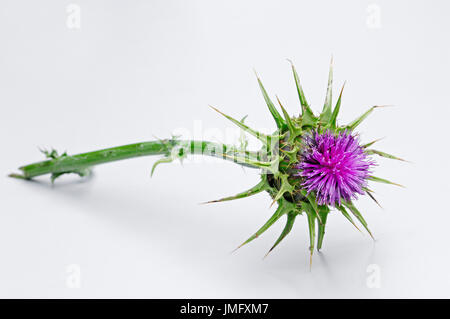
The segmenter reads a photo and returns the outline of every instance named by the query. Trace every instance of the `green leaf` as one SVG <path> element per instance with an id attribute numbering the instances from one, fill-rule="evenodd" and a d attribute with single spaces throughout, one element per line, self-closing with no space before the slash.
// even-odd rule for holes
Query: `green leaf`
<path id="1" fill-rule="evenodd" d="M 214 203 L 228 201 L 239 199 L 251 196 L 259 193 L 263 191 L 268 189 L 268 186 L 266 178 L 265 179 L 263 174 L 263 179 L 258 184 L 243 192 L 237 194 L 233 196 L 226 197 L 216 200 L 209 201 L 201 204 L 205 204 Z"/>
<path id="2" fill-rule="evenodd" d="M 354 203 L 346 201 L 342 203 L 344 204 L 343 205 L 347 207 L 359 221 L 363 226 L 372 238 L 373 239 L 375 240 L 370 230 L 369 230 L 367 222 L 366 222 L 361 214 L 356 208 L 353 204 Z"/>
<path id="3" fill-rule="evenodd" d="M 340 110 L 341 100 L 344 87 L 345 87 L 345 82 L 344 85 L 342 87 L 338 100 L 334 109 L 331 117 L 330 124 L 331 128 L 334 129 L 336 128 L 337 118 L 338 115 Z"/>
<path id="4" fill-rule="evenodd" d="M 290 232 L 292 228 L 295 221 L 295 219 L 297 215 L 295 212 L 291 212 L 287 214 L 287 217 L 286 224 L 281 234 L 269 251 L 268 251 L 264 257 L 265 258 Z"/>
<path id="5" fill-rule="evenodd" d="M 407 161 L 403 159 L 387 153 L 380 151 L 372 149 L 367 149 L 365 152 L 370 155 L 371 155 L 375 154 L 380 156 L 383 157 L 391 159 L 398 160 L 402 161 L 407 162 Z"/>
<path id="6" fill-rule="evenodd" d="M 302 125 L 314 126 L 317 120 L 307 102 L 302 88 L 300 82 L 299 77 L 293 64 L 292 61 L 288 60 L 291 64 L 292 69 L 296 85 L 299 98 L 301 104 L 302 112 Z"/>
<path id="7" fill-rule="evenodd" d="M 395 183 L 385 179 L 373 176 L 370 176 L 366 179 L 377 182 L 382 183 L 393 185 L 405 188 L 405 186 Z"/>
<path id="8" fill-rule="evenodd" d="M 325 124 L 325 125 L 330 123 L 330 121 L 332 113 L 332 95 L 333 73 L 333 59 L 331 59 L 329 74 L 328 81 L 327 91 L 324 106 L 322 112 L 319 117 L 319 119 L 320 123 Z"/>
<path id="9" fill-rule="evenodd" d="M 258 75 L 256 75 L 262 93 L 265 101 L 275 121 L 278 128 L 280 129 L 284 127 L 286 125 L 282 117 L 277 110 L 268 95 Z"/>

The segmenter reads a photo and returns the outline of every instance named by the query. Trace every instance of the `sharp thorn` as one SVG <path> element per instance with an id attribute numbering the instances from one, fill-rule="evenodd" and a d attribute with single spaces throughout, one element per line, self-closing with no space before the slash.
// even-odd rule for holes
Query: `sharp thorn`
<path id="1" fill-rule="evenodd" d="M 229 253 L 231 254 L 235 253 L 238 249 L 242 247 L 244 244 L 239 245 L 237 248 L 236 248 Z"/>
<path id="2" fill-rule="evenodd" d="M 273 249 L 275 247 L 272 247 L 264 256 L 262 259 L 264 260 L 270 253 Z"/>

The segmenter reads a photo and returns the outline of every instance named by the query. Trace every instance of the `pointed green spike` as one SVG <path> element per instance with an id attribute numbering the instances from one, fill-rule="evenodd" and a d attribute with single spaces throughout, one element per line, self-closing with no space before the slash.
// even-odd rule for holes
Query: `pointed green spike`
<path id="1" fill-rule="evenodd" d="M 268 184 L 266 179 L 264 178 L 263 180 L 258 183 L 258 184 L 243 192 L 237 194 L 233 196 L 226 197 L 216 200 L 209 201 L 201 204 L 205 204 L 214 203 L 228 201 L 239 199 L 251 196 L 259 193 L 263 191 L 268 189 Z"/>
<path id="2" fill-rule="evenodd" d="M 316 217 L 313 211 L 311 211 L 311 207 L 309 205 L 309 209 L 307 206 L 307 212 L 306 210 L 308 221 L 308 225 L 310 241 L 310 247 L 309 245 L 310 255 L 310 269 L 312 266 L 312 258 L 314 250 L 315 240 L 316 235 L 315 232 L 315 221 Z"/>
<path id="3" fill-rule="evenodd" d="M 62 173 L 52 173 L 50 177 L 51 183 L 53 185 L 56 179 L 65 174 L 61 172 Z"/>
<path id="4" fill-rule="evenodd" d="M 382 209 L 383 209 L 383 208 L 375 197 L 374 197 L 372 193 L 369 189 L 365 188 L 363 188 L 367 195 Z"/>
<path id="5" fill-rule="evenodd" d="M 310 126 L 314 126 L 317 120 L 307 102 L 302 88 L 300 82 L 299 77 L 297 73 L 294 65 L 291 60 L 287 60 L 291 63 L 291 67 L 293 72 L 294 78 L 296 85 L 299 98 L 301 104 L 302 112 L 302 125 Z"/>
<path id="6" fill-rule="evenodd" d="M 264 134 L 252 129 L 246 125 L 242 122 L 235 119 L 225 114 L 216 108 L 210 105 L 211 108 L 228 119 L 235 124 L 240 128 L 245 131 L 252 135 L 258 139 L 265 144 L 269 143 L 270 137 Z"/>
<path id="7" fill-rule="evenodd" d="M 289 183 L 288 179 L 289 175 L 287 174 L 280 174 L 279 179 L 280 177 L 281 183 L 280 187 L 279 189 L 271 205 L 271 206 L 277 201 L 287 192 L 292 194 L 295 188 Z"/>
<path id="8" fill-rule="evenodd" d="M 275 212 L 269 219 L 256 233 L 251 236 L 244 242 L 234 250 L 234 251 L 238 249 L 252 241 L 263 233 L 279 219 L 282 215 L 286 213 L 291 209 L 289 205 L 285 205 L 285 201 L 281 200 L 280 199 L 279 205 L 276 211 Z"/>
<path id="9" fill-rule="evenodd" d="M 166 157 L 162 158 L 156 161 L 153 165 L 151 170 L 151 174 L 150 176 L 152 177 L 157 166 L 162 163 L 170 163 L 174 160 L 173 159 L 172 157 Z"/>
<path id="10" fill-rule="evenodd" d="M 351 131 L 353 130 L 366 118 L 373 112 L 376 108 L 387 107 L 387 105 L 381 106 L 376 105 L 376 106 L 371 107 L 369 110 L 364 113 L 359 117 L 343 128 Z"/>
<path id="11" fill-rule="evenodd" d="M 383 139 L 385 137 L 381 138 L 380 138 L 370 142 L 362 145 L 362 148 L 366 148 L 369 147 L 375 143 Z"/>
<path id="12" fill-rule="evenodd" d="M 281 234 L 274 244 L 266 254 L 264 257 L 265 258 L 290 232 L 292 228 L 295 221 L 295 219 L 297 215 L 295 212 L 291 212 L 287 214 L 287 217 L 286 224 Z"/>
<path id="13" fill-rule="evenodd" d="M 318 228 L 318 234 L 317 251 L 319 251 L 320 250 L 322 246 L 323 240 L 325 233 L 325 227 L 327 219 L 328 214 L 330 211 L 328 207 L 326 206 L 320 206 L 319 209 L 319 214 L 321 218 L 322 222 L 322 224 L 319 223 Z"/>
<path id="14" fill-rule="evenodd" d="M 289 138 L 290 141 L 292 141 L 298 136 L 302 134 L 302 130 L 301 127 L 297 127 L 292 121 L 289 115 L 281 103 L 277 95 L 276 97 L 278 102 L 282 110 L 284 116 L 290 133 Z"/>
<path id="15" fill-rule="evenodd" d="M 309 203 L 313 210 L 313 212 L 316 216 L 321 224 L 322 224 L 322 220 L 319 214 L 318 208 L 316 203 L 316 199 L 313 193 L 309 193 L 308 195 L 307 191 L 302 189 L 300 192 L 302 195 L 308 199 Z"/>
<path id="16" fill-rule="evenodd" d="M 30 179 L 25 176 L 20 174 L 14 173 L 12 173 L 7 176 L 9 177 L 19 179 L 25 180 L 29 180 Z"/>
<path id="17" fill-rule="evenodd" d="M 333 73 L 333 59 L 331 59 L 330 66 L 328 81 L 327 90 L 326 96 L 323 109 L 319 117 L 319 119 L 320 123 L 325 124 L 329 124 L 331 118 L 332 112 L 332 95 Z"/>
<path id="18" fill-rule="evenodd" d="M 332 114 L 330 122 L 330 125 L 332 129 L 335 129 L 337 125 L 336 126 L 337 121 L 337 117 L 339 113 L 340 109 L 341 101 L 343 90 L 345 86 L 345 81 L 343 85 L 337 102 Z"/>
<path id="19" fill-rule="evenodd" d="M 282 117 L 277 110 L 268 95 L 262 83 L 262 82 L 258 76 L 255 72 L 259 85 L 265 101 L 275 121 L 278 128 L 280 129 L 284 127 L 285 125 L 284 121 Z"/>
<path id="20" fill-rule="evenodd" d="M 373 176 L 370 176 L 366 179 L 377 182 L 382 183 L 393 185 L 405 188 L 406 187 L 400 184 L 395 183 L 385 179 Z"/>
<path id="21" fill-rule="evenodd" d="M 357 225 L 355 223 L 351 217 L 343 206 L 336 206 L 336 207 L 343 215 L 343 216 L 347 218 L 347 220 L 349 220 L 356 229 L 361 232 L 361 231 Z"/>
<path id="22" fill-rule="evenodd" d="M 386 158 L 398 160 L 402 161 L 407 162 L 407 161 L 403 159 L 387 153 L 380 151 L 372 149 L 367 149 L 365 152 L 370 155 L 371 155 L 375 154 Z"/>
<path id="23" fill-rule="evenodd" d="M 344 202 L 343 201 L 343 205 L 347 207 L 359 221 L 363 226 L 372 238 L 374 240 L 375 240 L 370 230 L 369 230 L 367 222 L 365 220 L 361 214 L 356 208 L 353 204 L 352 202 L 346 202 L 348 201 Z"/>
<path id="24" fill-rule="evenodd" d="M 251 166 L 260 168 L 268 171 L 275 175 L 277 178 L 280 174 L 280 173 L 278 169 L 279 160 L 279 156 L 275 156 L 274 159 L 269 162 L 265 162 L 252 159 L 235 155 L 232 156 L 227 154 L 223 154 L 223 157 L 231 159 L 238 163 L 245 164 Z"/>
<path id="25" fill-rule="evenodd" d="M 289 164 L 293 164 L 298 162 L 298 160 L 297 156 L 300 149 L 299 145 L 295 144 L 295 146 L 290 150 L 279 149 L 282 154 L 285 154 L 289 160 Z M 285 156 L 284 158 L 286 158 Z"/>

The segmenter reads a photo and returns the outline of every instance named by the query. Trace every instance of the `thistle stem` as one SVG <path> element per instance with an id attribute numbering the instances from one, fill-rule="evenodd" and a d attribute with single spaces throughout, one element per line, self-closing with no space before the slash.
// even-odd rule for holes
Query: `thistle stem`
<path id="1" fill-rule="evenodd" d="M 233 158 L 244 156 L 248 158 L 257 158 L 257 153 L 253 152 L 238 150 L 236 147 L 218 143 L 203 141 L 169 139 L 131 144 L 115 147 L 84 153 L 73 155 L 63 155 L 56 158 L 46 160 L 19 167 L 23 174 L 11 174 L 8 176 L 17 178 L 28 179 L 47 174 L 77 173 L 96 165 L 137 157 L 155 155 L 164 155 L 173 159 L 182 158 L 188 154 L 198 154 L 212 156 L 237 162 Z M 254 168 L 258 167 L 248 164 L 238 163 L 238 164 Z"/>

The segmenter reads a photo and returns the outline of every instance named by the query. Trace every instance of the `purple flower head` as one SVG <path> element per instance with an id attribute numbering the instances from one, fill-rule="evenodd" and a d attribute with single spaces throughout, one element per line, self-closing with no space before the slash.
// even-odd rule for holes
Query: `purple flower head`
<path id="1" fill-rule="evenodd" d="M 300 158 L 299 164 L 294 167 L 300 170 L 295 175 L 303 178 L 302 187 L 306 189 L 308 194 L 313 191 L 316 193 L 316 197 L 318 205 L 341 205 L 341 199 L 347 201 L 356 198 L 356 194 L 364 194 L 363 189 L 367 184 L 366 180 L 369 174 L 369 170 L 370 166 L 376 164 L 372 161 L 370 161 L 363 149 L 359 144 L 358 139 L 347 132 L 342 132 L 336 135 L 329 131 L 321 134 L 315 131 L 310 134 L 303 137 L 304 150 Z"/>

